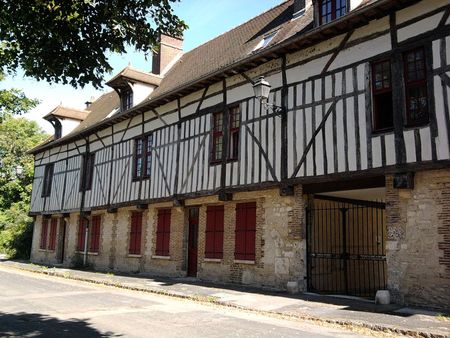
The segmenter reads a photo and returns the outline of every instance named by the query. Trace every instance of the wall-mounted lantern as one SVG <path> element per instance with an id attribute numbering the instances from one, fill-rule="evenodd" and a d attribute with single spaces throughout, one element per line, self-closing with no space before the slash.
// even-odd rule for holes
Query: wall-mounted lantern
<path id="1" fill-rule="evenodd" d="M 261 76 L 254 82 L 253 86 L 254 94 L 257 99 L 268 109 L 272 109 L 275 114 L 279 116 L 286 110 L 283 107 L 277 106 L 273 104 L 269 104 L 268 102 L 271 86 L 268 81 L 265 80 L 263 76 Z"/>

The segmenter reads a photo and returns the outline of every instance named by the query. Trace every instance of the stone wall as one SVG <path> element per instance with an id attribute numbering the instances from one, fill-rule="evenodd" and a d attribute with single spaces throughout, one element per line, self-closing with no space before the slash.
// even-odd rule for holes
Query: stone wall
<path id="1" fill-rule="evenodd" d="M 173 207 L 171 202 L 152 204 L 143 213 L 142 244 L 141 255 L 128 255 L 130 225 L 130 216 L 135 207 L 121 208 L 115 213 L 107 213 L 103 211 L 95 211 L 91 215 L 102 215 L 99 253 L 88 253 L 88 264 L 95 269 L 106 271 L 140 272 L 162 276 L 186 276 L 187 264 L 188 212 L 190 206 L 200 207 L 198 241 L 198 277 L 204 280 L 263 286 L 285 289 L 288 281 L 298 282 L 301 290 L 305 290 L 306 269 L 305 264 L 306 244 L 304 239 L 302 190 L 300 186 L 295 189 L 295 196 L 280 197 L 278 189 L 253 192 L 241 192 L 233 195 L 233 202 L 220 202 L 216 196 L 193 199 L 185 201 L 185 207 Z M 234 260 L 235 234 L 235 213 L 236 203 L 255 201 L 257 205 L 256 248 L 256 258 L 254 262 L 238 261 Z M 207 205 L 224 204 L 224 255 L 222 260 L 209 260 L 204 258 L 205 244 L 206 212 Z M 155 255 L 157 218 L 159 208 L 171 208 L 171 224 L 169 257 L 160 257 Z M 64 265 L 81 265 L 83 258 L 83 254 L 77 251 L 77 245 L 79 214 L 73 212 L 67 220 Z M 42 263 L 55 263 L 48 253 L 38 250 L 39 246 L 41 217 L 37 216 L 33 241 L 33 260 Z"/>
<path id="2" fill-rule="evenodd" d="M 387 250 L 388 286 L 396 302 L 405 304 L 448 308 L 450 301 L 450 170 L 438 170 L 415 173 L 415 186 L 413 190 L 399 190 L 392 187 L 393 178 L 388 176 L 386 180 L 387 224 L 387 231 L 388 235 Z"/>

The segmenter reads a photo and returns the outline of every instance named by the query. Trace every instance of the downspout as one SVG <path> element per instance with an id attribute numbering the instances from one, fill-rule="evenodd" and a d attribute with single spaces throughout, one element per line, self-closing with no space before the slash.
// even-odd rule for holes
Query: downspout
<path id="1" fill-rule="evenodd" d="M 85 239 L 83 255 L 83 264 L 84 268 L 87 264 L 88 248 L 89 225 L 90 219 L 86 215 L 85 210 L 84 212 L 85 197 L 86 191 L 84 187 L 84 181 L 86 174 L 86 163 L 87 165 L 86 158 L 88 157 L 84 157 L 83 160 L 81 171 L 82 175 L 80 178 L 81 191 L 80 216 L 80 220 L 86 220 Z M 86 147 L 86 154 L 90 153 L 89 152 L 89 139 L 85 137 Z"/>

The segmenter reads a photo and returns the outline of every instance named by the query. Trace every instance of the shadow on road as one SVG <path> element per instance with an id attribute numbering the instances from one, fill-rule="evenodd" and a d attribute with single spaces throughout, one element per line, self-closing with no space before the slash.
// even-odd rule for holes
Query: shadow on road
<path id="1" fill-rule="evenodd" d="M 0 337 L 12 336 L 54 337 L 116 337 L 121 336 L 110 332 L 102 333 L 93 328 L 86 320 L 63 320 L 36 313 L 28 313 L 22 312 L 9 314 L 0 312 Z"/>

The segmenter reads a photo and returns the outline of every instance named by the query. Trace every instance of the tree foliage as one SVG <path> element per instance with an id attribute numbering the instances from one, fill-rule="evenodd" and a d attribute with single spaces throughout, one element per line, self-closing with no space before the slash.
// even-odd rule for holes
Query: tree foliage
<path id="1" fill-rule="evenodd" d="M 106 56 L 107 52 L 124 53 L 129 44 L 139 51 L 148 52 L 156 46 L 160 31 L 173 36 L 180 36 L 187 27 L 185 23 L 173 13 L 172 4 L 181 0 L 88 0 L 30 0 L 26 1 L 4 0 L 0 2 L 0 65 L 4 71 L 13 72 L 20 67 L 24 70 L 25 75 L 53 82 L 68 83 L 75 87 L 91 83 L 96 88 L 100 87 L 105 73 L 112 70 Z"/>
<path id="2" fill-rule="evenodd" d="M 32 219 L 28 215 L 33 176 L 33 156 L 26 152 L 43 141 L 48 137 L 39 127 L 36 122 L 28 120 L 24 118 L 15 118 L 10 115 L 6 115 L 0 125 L 0 252 L 4 252 L 13 257 L 26 257 L 29 253 L 31 245 L 32 227 Z"/>
<path id="3" fill-rule="evenodd" d="M 0 124 L 6 115 L 19 115 L 24 113 L 35 107 L 39 102 L 38 100 L 32 99 L 27 98 L 24 93 L 20 90 L 16 89 L 0 89 Z M 0 82 L 4 79 L 4 75 L 0 72 Z"/>

